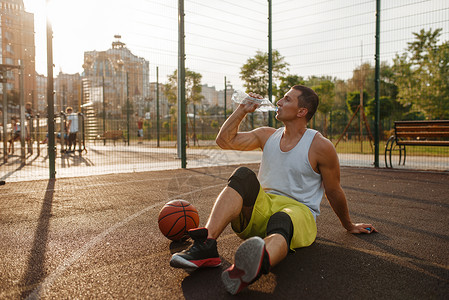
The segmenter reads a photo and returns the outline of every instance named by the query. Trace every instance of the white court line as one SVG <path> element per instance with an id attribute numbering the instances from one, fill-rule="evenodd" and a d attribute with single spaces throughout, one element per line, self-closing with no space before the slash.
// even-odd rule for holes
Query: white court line
<path id="1" fill-rule="evenodd" d="M 60 276 L 73 264 L 81 257 L 93 247 L 102 240 L 109 234 L 129 222 L 152 209 L 153 209 L 167 202 L 164 200 L 149 206 L 115 224 L 111 227 L 105 230 L 93 238 L 87 243 L 68 258 L 63 261 L 63 263 L 58 266 L 55 271 L 49 274 L 32 292 L 26 299 L 40 299 L 41 295 L 44 294 L 45 290 L 51 287 L 52 283 Z M 207 189 L 215 188 L 224 185 L 221 183 L 216 185 L 198 189 L 182 194 L 176 196 L 175 198 L 169 199 L 169 201 L 174 199 L 181 198 L 192 193 L 193 193 Z"/>

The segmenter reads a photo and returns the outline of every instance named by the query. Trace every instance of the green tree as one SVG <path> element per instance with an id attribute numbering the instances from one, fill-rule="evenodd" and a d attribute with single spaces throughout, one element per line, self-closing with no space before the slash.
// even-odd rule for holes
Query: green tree
<path id="1" fill-rule="evenodd" d="M 279 85 L 273 92 L 274 97 L 275 96 L 276 100 L 283 98 L 285 94 L 289 91 L 292 86 L 300 84 L 303 85 L 305 84 L 304 78 L 300 76 L 296 75 L 289 75 L 285 76 L 281 76 L 279 79 Z"/>
<path id="2" fill-rule="evenodd" d="M 268 53 L 260 51 L 257 51 L 255 56 L 253 58 L 249 58 L 245 64 L 241 67 L 240 76 L 244 83 L 247 92 L 255 92 L 265 97 L 268 95 Z M 284 75 L 288 69 L 288 63 L 283 60 L 285 59 L 277 50 L 273 50 L 272 55 L 272 68 L 273 90 L 274 92 L 276 89 L 276 82 L 279 81 L 280 77 Z"/>
<path id="3" fill-rule="evenodd" d="M 322 82 L 326 81 L 335 82 L 336 79 L 331 76 L 311 76 L 309 77 L 308 77 L 304 84 L 309 87 L 317 86 L 321 84 Z"/>
<path id="4" fill-rule="evenodd" d="M 201 93 L 202 89 L 201 83 L 202 75 L 193 71 L 186 69 L 185 81 L 186 99 L 186 105 L 193 104 L 200 104 L 204 97 Z M 168 76 L 168 83 L 164 87 L 163 93 L 167 98 L 168 102 L 173 105 L 172 108 L 171 113 L 176 113 L 176 105 L 178 98 L 178 75 L 176 69 L 173 74 Z"/>
<path id="5" fill-rule="evenodd" d="M 365 90 L 369 98 L 373 98 L 375 95 L 375 68 L 368 63 L 364 63 L 353 71 L 353 77 L 348 80 L 348 87 L 350 91 L 360 91 L 363 85 L 363 90 Z M 394 75 L 391 65 L 390 67 L 386 61 L 381 62 L 380 69 L 380 96 L 386 96 L 392 99 L 396 99 L 397 93 L 397 87 L 394 83 Z"/>
<path id="6" fill-rule="evenodd" d="M 357 109 L 357 108 L 360 104 L 360 92 L 358 91 L 354 91 L 356 92 L 352 92 L 348 93 L 347 99 L 346 104 L 347 102 L 347 107 L 351 114 L 353 114 Z M 368 95 L 366 91 L 363 91 L 363 103 L 361 104 L 365 105 L 368 100 Z"/>
<path id="7" fill-rule="evenodd" d="M 447 41 L 439 45 L 438 44 L 442 29 L 430 30 L 426 31 L 423 29 L 418 33 L 413 33 L 416 39 L 412 42 L 408 43 L 407 51 L 400 55 L 395 55 L 393 68 L 395 84 L 398 86 L 398 98 L 401 104 L 405 106 L 411 105 L 411 113 L 423 111 L 427 119 L 445 119 L 449 118 L 449 42 Z"/>
<path id="8" fill-rule="evenodd" d="M 335 97 L 335 87 L 334 83 L 329 80 L 321 81 L 320 84 L 311 88 L 318 94 L 320 101 L 318 108 L 317 108 L 319 112 L 323 114 L 324 118 L 323 134 L 327 137 L 327 117 L 332 109 L 334 103 Z"/>
<path id="9" fill-rule="evenodd" d="M 392 113 L 394 106 L 394 102 L 388 97 L 382 96 L 384 97 L 380 97 L 380 121 L 381 121 L 389 117 Z M 376 113 L 375 108 L 375 98 L 371 98 L 367 103 L 365 109 L 367 117 L 372 119 L 373 121 Z"/>

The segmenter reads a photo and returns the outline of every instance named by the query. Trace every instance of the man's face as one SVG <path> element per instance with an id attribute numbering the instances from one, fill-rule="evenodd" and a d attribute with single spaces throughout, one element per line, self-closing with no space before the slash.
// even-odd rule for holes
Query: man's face
<path id="1" fill-rule="evenodd" d="M 298 108 L 298 98 L 302 92 L 294 89 L 290 89 L 283 98 L 282 98 L 276 103 L 278 107 L 276 118 L 277 119 L 282 122 L 298 118 L 298 114 L 302 108 Z"/>

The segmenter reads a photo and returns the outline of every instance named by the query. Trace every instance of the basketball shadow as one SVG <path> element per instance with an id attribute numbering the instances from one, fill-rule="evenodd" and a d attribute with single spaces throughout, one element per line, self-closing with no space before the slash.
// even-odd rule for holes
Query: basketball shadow
<path id="1" fill-rule="evenodd" d="M 169 246 L 170 252 L 172 254 L 183 251 L 192 245 L 192 243 L 190 239 L 186 238 L 186 239 L 179 241 L 172 241 Z"/>

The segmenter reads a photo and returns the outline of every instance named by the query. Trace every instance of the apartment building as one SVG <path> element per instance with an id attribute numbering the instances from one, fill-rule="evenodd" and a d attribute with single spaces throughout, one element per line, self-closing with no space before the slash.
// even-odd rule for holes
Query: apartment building
<path id="1" fill-rule="evenodd" d="M 1 0 L 0 3 L 0 44 L 0 54 L 1 68 L 7 70 L 6 79 L 7 77 L 7 92 L 10 93 L 14 90 L 18 93 L 20 92 L 19 79 L 19 73 L 17 68 L 22 61 L 24 69 L 24 96 L 25 102 L 32 102 L 34 108 L 37 106 L 37 99 L 35 65 L 35 47 L 34 24 L 34 14 L 26 12 L 24 5 L 22 0 Z M 0 84 L 0 90 L 3 94 L 2 87 Z"/>

